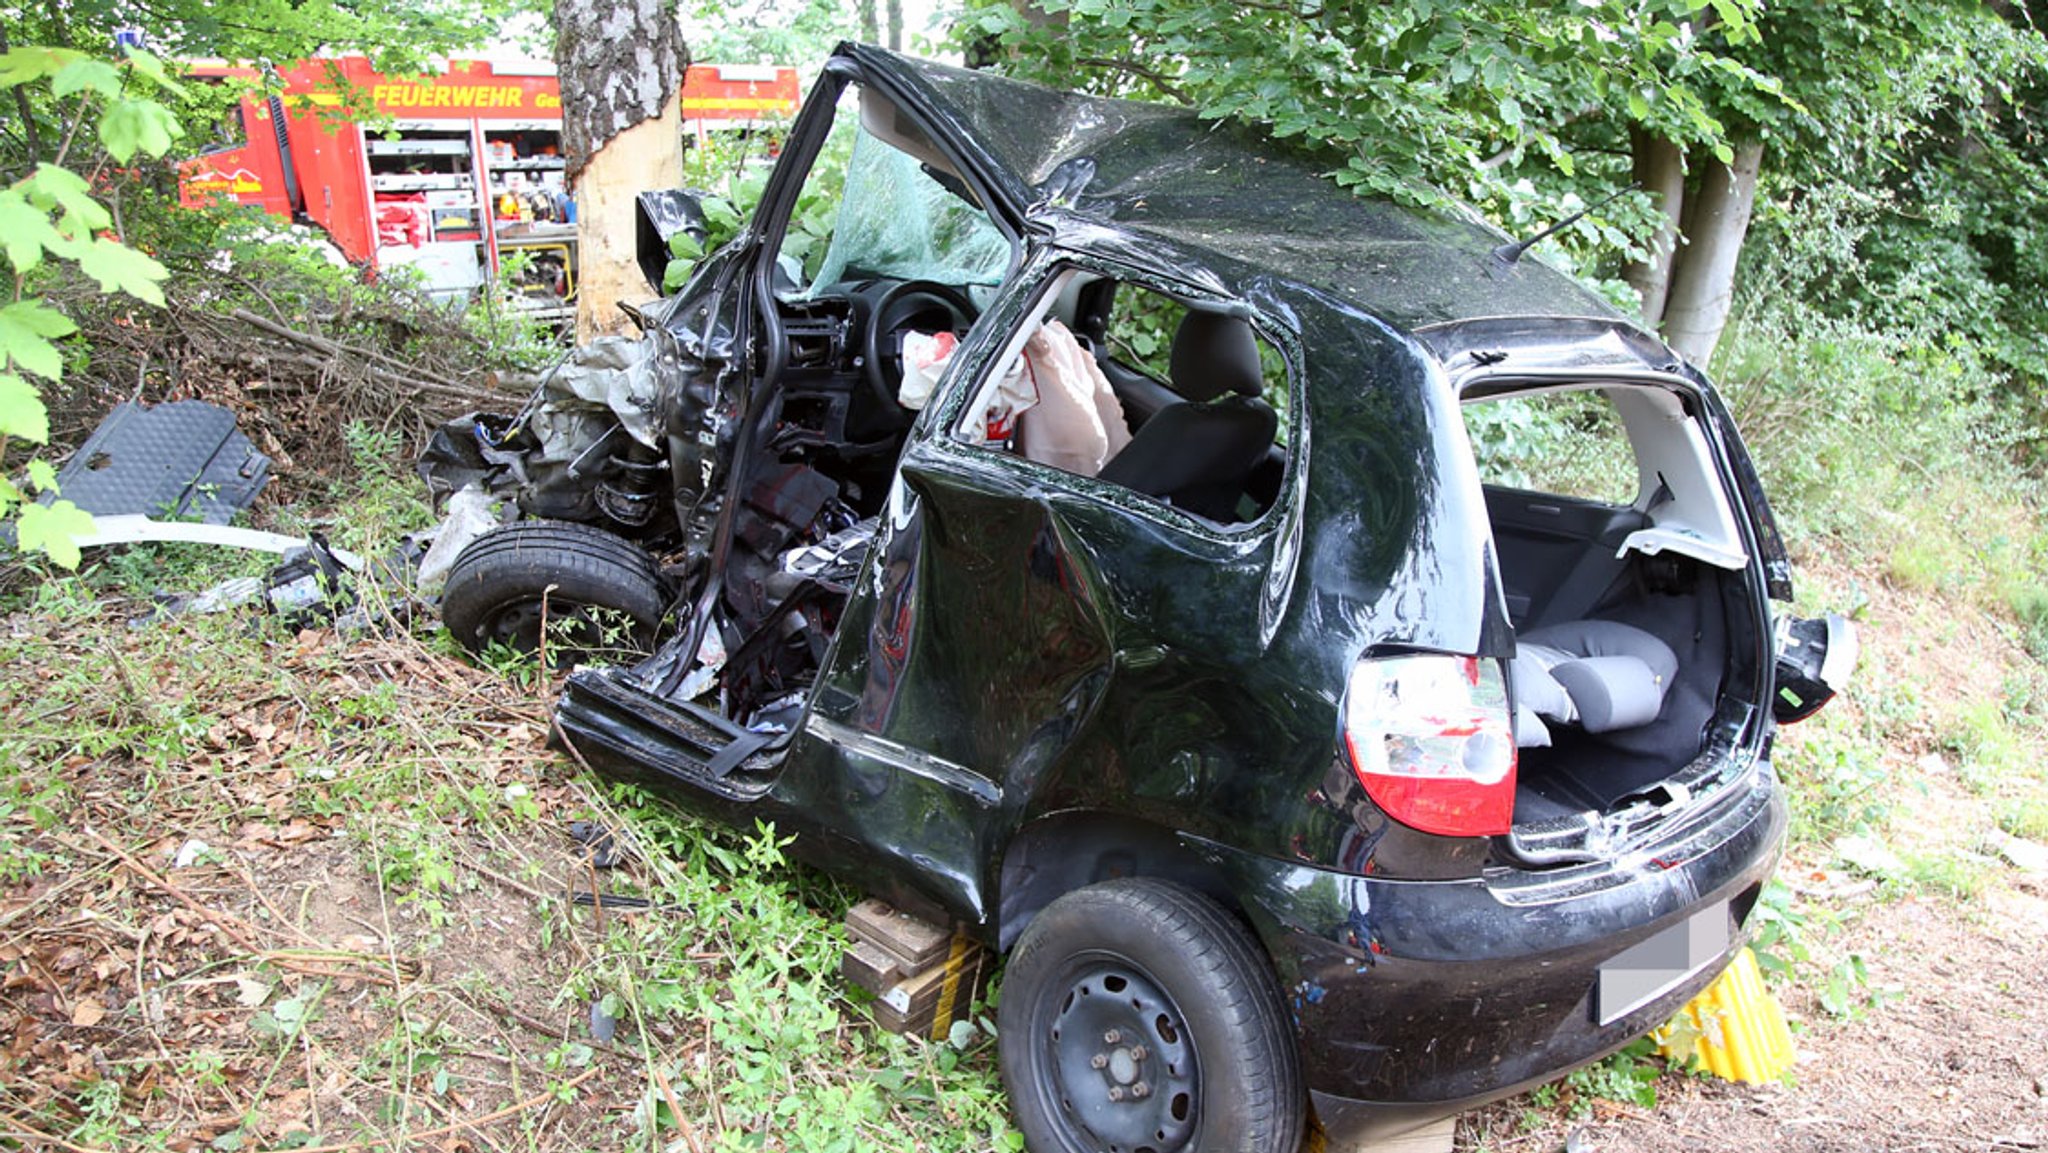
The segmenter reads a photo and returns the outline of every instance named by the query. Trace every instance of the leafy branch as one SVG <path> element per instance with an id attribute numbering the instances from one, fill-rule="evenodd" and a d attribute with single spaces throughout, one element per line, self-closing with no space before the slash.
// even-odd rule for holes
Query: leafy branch
<path id="1" fill-rule="evenodd" d="M 49 441 L 49 414 L 35 380 L 58 384 L 65 364 L 59 342 L 76 334 L 76 324 L 32 289 L 48 258 L 73 264 L 107 294 L 122 293 L 150 305 L 163 306 L 166 271 L 156 260 L 103 234 L 114 218 L 93 194 L 93 182 L 64 166 L 96 107 L 91 136 L 114 162 L 126 164 L 139 154 L 160 158 L 183 130 L 164 104 L 137 92 L 179 92 L 156 57 L 134 52 L 115 62 L 74 50 L 29 46 L 0 53 L 0 87 L 12 88 L 19 100 L 30 86 L 46 83 L 53 100 L 72 100 L 62 141 L 51 161 L 37 163 L 28 175 L 0 191 L 0 250 L 13 270 L 12 300 L 0 308 L 0 526 L 12 522 L 20 549 L 43 552 L 62 567 L 75 567 L 81 558 L 75 539 L 92 528 L 91 517 L 69 500 L 59 499 L 55 469 L 41 457 L 29 460 L 18 475 L 6 470 L 7 451 L 17 439 L 40 447 Z"/>

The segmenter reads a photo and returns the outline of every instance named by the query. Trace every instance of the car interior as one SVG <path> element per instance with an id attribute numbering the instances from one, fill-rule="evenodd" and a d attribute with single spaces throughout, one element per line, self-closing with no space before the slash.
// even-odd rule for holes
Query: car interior
<path id="1" fill-rule="evenodd" d="M 787 731 L 798 716 L 864 559 L 906 439 L 935 382 L 950 381 L 949 361 L 1011 270 L 1014 247 L 943 152 L 887 101 L 854 85 L 816 152 L 768 269 L 772 290 L 761 320 L 769 390 L 750 445 L 716 607 L 716 639 L 697 654 L 705 673 L 671 666 L 661 680 L 662 693 L 695 700 L 716 689 L 720 714 L 759 731 Z M 1288 389 L 1283 360 L 1245 318 L 1091 271 L 1068 267 L 1056 275 L 1035 316 L 1017 330 L 982 379 L 955 436 L 971 443 L 1126 488 L 1220 527 L 1256 520 L 1277 496 L 1286 462 L 1282 414 Z"/>
<path id="2" fill-rule="evenodd" d="M 725 715 L 752 724 L 791 725 L 847 602 L 916 410 L 902 403 L 909 370 L 905 351 L 943 335 L 950 352 L 978 316 L 963 286 L 865 277 L 859 279 L 810 290 L 800 300 L 780 302 L 786 358 L 734 522 L 734 548 L 726 567 L 720 624 L 726 661 L 718 676 Z M 976 386 L 953 433 L 960 440 L 1130 489 L 1220 528 L 1256 520 L 1277 497 L 1286 463 L 1280 416 L 1268 397 L 1285 404 L 1286 376 L 1279 356 L 1241 316 L 1194 308 L 1132 283 L 1076 270 L 1061 274 L 1036 319 L 1022 326 Z M 948 360 L 916 369 L 944 376 Z"/>
<path id="3" fill-rule="evenodd" d="M 1516 825 L 1609 810 L 1674 775 L 1701 754 L 1706 726 L 1719 707 L 1735 638 L 1757 615 L 1745 577 L 1746 553 L 1711 447 L 1678 394 L 1659 386 L 1609 381 L 1467 390 L 1464 409 L 1480 470 L 1517 650 L 1510 667 L 1520 759 Z"/>

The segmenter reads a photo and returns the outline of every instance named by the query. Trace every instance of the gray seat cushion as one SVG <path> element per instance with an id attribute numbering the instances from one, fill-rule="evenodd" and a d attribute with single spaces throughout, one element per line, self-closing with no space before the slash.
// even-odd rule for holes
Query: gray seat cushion
<path id="1" fill-rule="evenodd" d="M 1517 743 L 1523 747 L 1547 745 L 1550 739 L 1540 720 L 1577 724 L 1590 733 L 1604 733 L 1647 725 L 1656 719 L 1677 670 L 1677 658 L 1669 646 L 1645 630 L 1614 621 L 1582 620 L 1533 630 L 1520 636 L 1513 665 L 1519 712 L 1534 713 L 1534 718 L 1517 717 Z"/>

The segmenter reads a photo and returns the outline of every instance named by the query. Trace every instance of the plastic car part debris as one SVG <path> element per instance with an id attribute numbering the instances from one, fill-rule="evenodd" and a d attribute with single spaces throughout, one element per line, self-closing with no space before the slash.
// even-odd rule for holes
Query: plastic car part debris
<path id="1" fill-rule="evenodd" d="M 133 514 L 224 525 L 252 503 L 268 479 L 270 462 L 237 428 L 233 414 L 225 408 L 199 401 L 180 401 L 149 407 L 127 402 L 111 411 L 57 475 L 61 495 L 95 516 Z"/>
<path id="2" fill-rule="evenodd" d="M 593 1038 L 601 1043 L 609 1043 L 616 1033 L 617 1021 L 614 1015 L 605 1010 L 602 997 L 592 997 L 589 1008 L 589 1026 Z"/>
<path id="3" fill-rule="evenodd" d="M 568 828 L 569 835 L 586 849 L 587 860 L 596 868 L 614 868 L 630 856 L 630 843 L 622 832 L 592 821 L 573 821 Z"/>
<path id="4" fill-rule="evenodd" d="M 1683 1060 L 1692 1059 L 1706 1072 L 1721 1079 L 1751 1084 L 1779 1082 L 1792 1070 L 1794 1047 L 1784 1014 L 1765 984 L 1752 951 L 1745 946 L 1718 978 L 1688 1004 L 1672 1022 L 1652 1033 L 1663 1054 Z"/>
<path id="5" fill-rule="evenodd" d="M 446 515 L 433 536 L 433 542 L 420 563 L 416 578 L 416 587 L 424 596 L 439 594 L 456 559 L 471 542 L 500 523 L 491 510 L 492 500 L 478 484 L 463 487 L 449 498 Z"/>
<path id="6" fill-rule="evenodd" d="M 312 627 L 336 617 L 353 606 L 356 600 L 347 568 L 328 545 L 321 534 L 314 533 L 302 547 L 286 554 L 284 562 L 265 577 L 264 599 L 267 609 L 289 627 L 297 629 Z"/>
<path id="7" fill-rule="evenodd" d="M 95 516 L 93 533 L 77 539 L 76 543 L 82 548 L 144 543 L 195 543 L 281 554 L 304 547 L 307 539 L 278 533 L 216 524 L 154 520 L 138 514 Z M 351 571 L 362 569 L 362 559 L 347 550 L 329 549 L 330 555 Z"/>

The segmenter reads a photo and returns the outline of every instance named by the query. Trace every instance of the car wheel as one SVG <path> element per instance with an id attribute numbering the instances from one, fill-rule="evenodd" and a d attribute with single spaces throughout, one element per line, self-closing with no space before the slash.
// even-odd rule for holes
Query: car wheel
<path id="1" fill-rule="evenodd" d="M 1226 1149 L 1260 1153 L 1295 1153 L 1302 1136 L 1306 1108 L 1295 1045 L 1267 959 L 1245 926 L 1212 901 L 1185 887 L 1153 879 L 1123 879 L 1076 890 L 1051 903 L 1030 923 L 1008 961 L 999 1010 L 1000 1066 L 1018 1123 L 1033 1153 L 1153 1153 Z"/>
<path id="2" fill-rule="evenodd" d="M 463 647 L 478 656 L 496 644 L 529 654 L 539 650 L 545 620 L 549 662 L 561 663 L 605 653 L 643 654 L 651 650 L 658 625 L 667 607 L 668 593 L 655 566 L 642 549 L 619 536 L 588 525 L 551 521 L 525 521 L 493 529 L 474 540 L 457 556 L 446 582 L 441 604 L 443 622 Z"/>

